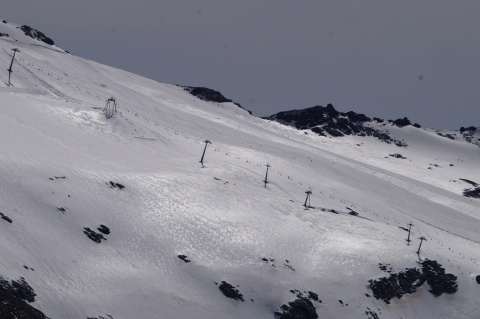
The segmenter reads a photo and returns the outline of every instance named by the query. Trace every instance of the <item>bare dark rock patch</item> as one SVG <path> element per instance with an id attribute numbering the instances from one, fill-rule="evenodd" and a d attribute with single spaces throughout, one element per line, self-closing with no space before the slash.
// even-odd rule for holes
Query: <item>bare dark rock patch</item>
<path id="1" fill-rule="evenodd" d="M 84 227 L 84 233 L 88 238 L 97 243 L 101 243 L 102 240 L 106 240 L 106 238 L 100 233 L 98 233 L 88 227 Z"/>
<path id="2" fill-rule="evenodd" d="M 239 292 L 240 291 L 230 284 L 224 281 L 223 280 L 219 287 L 220 291 L 227 297 L 235 300 L 239 300 L 243 302 L 244 302 L 243 295 Z"/>
<path id="3" fill-rule="evenodd" d="M 13 220 L 9 217 L 0 212 L 0 218 L 10 223 L 13 223 Z"/>
<path id="4" fill-rule="evenodd" d="M 474 189 L 468 189 L 464 190 L 463 195 L 464 196 L 474 198 L 480 198 L 480 187 L 478 187 Z"/>
<path id="5" fill-rule="evenodd" d="M 326 136 L 341 137 L 346 135 L 369 136 L 375 137 L 383 142 L 403 147 L 407 146 L 405 142 L 395 139 L 390 136 L 388 131 L 376 129 L 365 125 L 364 124 L 373 120 L 363 114 L 359 114 L 351 111 L 346 113 L 338 112 L 331 103 L 325 107 L 321 106 L 316 106 L 300 110 L 294 110 L 281 112 L 264 118 L 264 119 L 278 122 L 285 125 L 293 126 L 300 130 L 304 130 L 308 129 L 322 136 Z M 380 119 L 374 118 L 373 121 L 380 123 L 384 121 Z"/>
<path id="6" fill-rule="evenodd" d="M 102 224 L 96 229 L 100 232 L 105 235 L 109 235 L 110 234 L 110 230 L 109 227 L 106 226 Z"/>
<path id="7" fill-rule="evenodd" d="M 317 319 L 318 315 L 314 306 L 312 302 L 309 298 L 305 297 L 299 297 L 299 298 L 286 304 L 283 304 L 280 308 L 280 310 L 275 311 L 274 314 L 277 319 Z"/>
<path id="8" fill-rule="evenodd" d="M 412 294 L 427 281 L 430 287 L 430 292 L 437 297 L 444 293 L 453 294 L 458 290 L 457 277 L 452 274 L 446 274 L 444 268 L 437 262 L 433 260 L 427 260 L 422 262 L 422 269 L 421 271 L 416 268 L 408 268 L 398 273 L 392 273 L 389 277 L 385 277 L 374 280 L 370 280 L 367 287 L 372 290 L 373 295 L 376 299 L 380 299 L 389 304 L 391 299 L 395 297 L 400 299 L 404 294 Z"/>
<path id="9" fill-rule="evenodd" d="M 49 38 L 43 33 L 26 25 L 24 25 L 19 28 L 26 34 L 24 35 L 26 35 L 32 38 L 43 42 L 49 45 L 54 45 L 54 41 L 50 38 Z"/>
<path id="10" fill-rule="evenodd" d="M 119 183 L 113 182 L 114 181 L 109 181 L 109 184 L 111 188 L 120 188 L 118 189 L 122 190 L 126 187 L 125 186 Z"/>
<path id="11" fill-rule="evenodd" d="M 182 86 L 184 90 L 188 91 L 191 94 L 203 100 L 208 101 L 219 103 L 226 103 L 230 102 L 235 104 L 236 105 L 240 108 L 246 111 L 252 116 L 252 112 L 244 108 L 238 103 L 232 101 L 224 96 L 218 91 L 204 87 L 198 87 Z"/>
<path id="12" fill-rule="evenodd" d="M 186 263 L 188 263 L 192 261 L 188 259 L 186 255 L 178 255 L 177 257 L 182 260 Z"/>
<path id="13" fill-rule="evenodd" d="M 407 158 L 402 155 L 398 153 L 393 153 L 395 154 L 389 154 L 389 156 L 400 159 L 405 159 Z"/>

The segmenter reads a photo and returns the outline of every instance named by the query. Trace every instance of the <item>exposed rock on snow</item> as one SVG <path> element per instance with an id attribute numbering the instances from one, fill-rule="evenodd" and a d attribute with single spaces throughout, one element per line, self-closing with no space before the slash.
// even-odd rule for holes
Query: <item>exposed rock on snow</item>
<path id="1" fill-rule="evenodd" d="M 84 234 L 93 241 L 99 243 L 101 243 L 101 239 L 106 240 L 106 238 L 100 233 L 98 233 L 92 230 L 88 227 L 84 227 Z"/>
<path id="2" fill-rule="evenodd" d="M 186 263 L 188 263 L 192 261 L 186 258 L 188 257 L 185 255 L 178 255 L 178 258 L 182 260 Z"/>
<path id="3" fill-rule="evenodd" d="M 417 268 L 409 268 L 397 274 L 396 273 L 392 274 L 388 277 L 384 277 L 376 280 L 370 280 L 367 287 L 372 290 L 374 298 L 384 300 L 388 305 L 391 299 L 395 297 L 399 298 L 408 293 L 410 294 L 415 292 L 417 288 L 421 286 L 426 281 L 423 275 Z"/>
<path id="4" fill-rule="evenodd" d="M 281 319 L 317 319 L 318 315 L 314 306 L 311 300 L 306 297 L 300 297 L 296 300 L 289 302 L 287 306 L 285 304 L 280 307 L 281 311 L 275 311 L 276 318 Z"/>
<path id="5" fill-rule="evenodd" d="M 367 315 L 367 319 L 380 319 L 376 312 L 367 307 L 367 311 L 364 313 Z"/>
<path id="6" fill-rule="evenodd" d="M 87 319 L 114 319 L 113 316 L 109 315 L 109 314 L 106 315 L 107 317 L 100 316 L 96 317 L 87 317 Z"/>
<path id="7" fill-rule="evenodd" d="M 393 153 L 395 154 L 389 154 L 389 156 L 400 159 L 405 159 L 407 158 L 398 153 Z"/>
<path id="8" fill-rule="evenodd" d="M 374 297 L 382 300 L 389 304 L 391 299 L 395 297 L 400 298 L 404 295 L 413 293 L 426 282 L 431 286 L 429 292 L 436 296 L 439 296 L 444 293 L 453 294 L 458 290 L 457 277 L 452 274 L 445 274 L 445 270 L 438 262 L 431 260 L 422 261 L 422 272 L 416 268 L 409 268 L 397 273 L 392 274 L 388 277 L 384 277 L 376 280 L 370 280 L 367 287 L 372 290 Z"/>
<path id="9" fill-rule="evenodd" d="M 446 274 L 444 269 L 437 261 L 431 260 L 427 260 L 422 263 L 422 268 L 423 274 L 427 282 L 430 286 L 430 292 L 436 296 L 440 296 L 444 293 L 450 294 L 454 294 L 458 289 L 457 277 L 452 274 Z"/>
<path id="10" fill-rule="evenodd" d="M 302 130 L 308 129 L 322 136 L 329 136 L 339 137 L 347 135 L 372 136 L 388 144 L 393 143 L 398 146 L 407 146 L 404 142 L 393 138 L 385 131 L 363 125 L 367 122 L 372 122 L 372 119 L 363 114 L 359 114 L 351 111 L 346 113 L 338 112 L 331 103 L 325 107 L 321 106 L 317 106 L 300 110 L 294 110 L 281 112 L 265 118 L 264 119 L 276 121 L 282 124 L 292 126 Z M 380 119 L 375 119 L 376 122 L 384 122 Z"/>
<path id="11" fill-rule="evenodd" d="M 43 33 L 26 25 L 24 25 L 19 28 L 26 34 L 24 35 L 26 35 L 34 39 L 36 39 L 45 43 L 49 45 L 54 45 L 54 41 L 50 38 L 49 38 Z"/>
<path id="12" fill-rule="evenodd" d="M 24 301 L 20 298 L 5 291 L 0 289 L 0 305 L 1 303 L 0 312 L 0 318 L 11 319 L 13 318 L 18 319 L 48 319 L 42 312 L 36 309 Z"/>
<path id="13" fill-rule="evenodd" d="M 460 180 L 470 184 L 475 187 L 480 186 L 475 182 L 467 179 L 461 178 L 460 178 Z"/>
<path id="14" fill-rule="evenodd" d="M 112 181 L 109 181 L 110 187 L 113 188 L 120 188 L 118 189 L 122 190 L 126 187 L 125 186 L 119 183 L 116 183 Z"/>
<path id="15" fill-rule="evenodd" d="M 445 134 L 438 132 L 437 135 L 448 138 L 452 140 L 455 140 L 455 138 L 452 134 L 446 133 L 448 134 Z"/>
<path id="16" fill-rule="evenodd" d="M 36 294 L 34 292 L 33 288 L 27 283 L 23 277 L 16 281 L 12 279 L 10 282 L 1 276 L 0 277 L 0 291 L 3 291 L 11 295 L 24 301 L 34 302 Z"/>
<path id="17" fill-rule="evenodd" d="M 6 221 L 10 223 L 13 223 L 12 219 L 0 212 L 0 217 Z"/>
<path id="18" fill-rule="evenodd" d="M 219 287 L 220 290 L 226 297 L 231 298 L 235 300 L 240 300 L 243 302 L 244 302 L 243 295 L 239 292 L 240 291 L 230 284 L 224 281 L 223 280 Z"/>
<path id="19" fill-rule="evenodd" d="M 96 229 L 103 234 L 107 235 L 110 234 L 110 229 L 106 226 L 102 224 Z"/>
<path id="20" fill-rule="evenodd" d="M 463 195 L 467 197 L 478 198 L 480 198 L 480 187 L 478 187 L 474 189 L 468 189 L 463 192 Z"/>
<path id="21" fill-rule="evenodd" d="M 395 125 L 403 127 L 404 126 L 411 125 L 411 124 L 410 120 L 406 117 L 402 118 L 404 119 L 399 119 L 392 121 Z"/>
<path id="22" fill-rule="evenodd" d="M 228 99 L 219 92 L 212 89 L 207 88 L 203 87 L 198 87 L 182 86 L 183 88 L 191 94 L 203 100 L 219 103 L 226 103 L 231 102 L 238 106 L 240 108 L 246 111 L 252 116 L 252 112 L 244 108 L 238 103 L 232 101 L 232 100 Z"/>

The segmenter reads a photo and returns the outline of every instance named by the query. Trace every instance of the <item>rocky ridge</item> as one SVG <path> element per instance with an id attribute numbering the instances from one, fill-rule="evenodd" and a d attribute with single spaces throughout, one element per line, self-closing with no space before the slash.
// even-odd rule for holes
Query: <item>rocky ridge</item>
<path id="1" fill-rule="evenodd" d="M 293 126 L 300 130 L 309 130 L 322 136 L 327 136 L 340 137 L 348 135 L 369 136 L 373 136 L 386 143 L 390 144 L 392 143 L 400 147 L 404 147 L 408 145 L 403 141 L 396 139 L 389 134 L 387 127 L 388 124 L 401 127 L 409 125 L 413 125 L 407 118 L 387 121 L 377 118 L 370 118 L 363 114 L 356 113 L 352 111 L 344 113 L 336 110 L 331 103 L 325 107 L 321 106 L 316 106 L 300 110 L 293 110 L 281 112 L 264 118 L 264 119 L 278 122 L 285 125 Z M 380 127 L 385 127 L 380 129 L 364 125 L 371 122 L 378 123 Z M 420 124 L 413 124 L 415 127 L 419 128 Z"/>

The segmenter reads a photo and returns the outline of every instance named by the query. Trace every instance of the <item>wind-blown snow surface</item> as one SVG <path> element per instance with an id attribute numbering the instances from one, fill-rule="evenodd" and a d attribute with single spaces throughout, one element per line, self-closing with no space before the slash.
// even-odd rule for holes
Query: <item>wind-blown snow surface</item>
<path id="1" fill-rule="evenodd" d="M 12 86 L 7 86 L 8 72 L 0 72 L 0 148 L 0 211 L 14 220 L 12 225 L 0 219 L 0 275 L 12 279 L 25 278 L 38 295 L 33 305 L 51 318 L 84 318 L 110 315 L 116 318 L 273 318 L 274 310 L 295 298 L 289 289 L 316 291 L 323 303 L 314 302 L 320 318 L 364 318 L 367 306 L 383 318 L 476 318 L 480 310 L 478 299 L 480 286 L 474 281 L 479 272 L 480 215 L 479 200 L 461 197 L 462 190 L 471 186 L 459 178 L 480 182 L 479 146 L 440 137 L 435 132 L 411 127 L 388 127 L 390 133 L 409 144 L 405 149 L 366 137 L 325 138 L 257 118 L 231 103 L 220 104 L 203 101 L 176 86 L 163 84 L 71 55 L 59 49 L 19 35 L 15 38 L 0 38 L 0 64 L 8 68 L 13 48 L 20 48 L 13 65 Z M 378 263 L 388 263 L 396 270 L 417 266 L 418 237 L 423 235 L 429 240 L 422 245 L 421 258 L 435 259 L 458 278 L 459 292 L 434 298 L 425 284 L 417 293 L 392 300 L 391 305 L 366 296 L 368 280 L 387 275 L 378 268 Z M 83 235 L 83 227 L 95 228 L 104 223 L 112 231 L 100 245 Z M 236 286 L 244 296 L 245 303 L 225 298 L 215 284 L 224 280 Z M 102 111 L 108 98 L 114 96 L 118 104 L 118 115 L 107 120 Z M 406 232 L 397 227 L 413 221 L 412 246 L 405 245 Z M 321 207 L 347 213 L 346 206 L 358 212 L 360 217 L 321 211 Z M 307 189 L 312 188 L 311 205 L 317 208 L 305 210 L 303 206 Z M 206 152 L 204 169 L 199 162 L 207 138 L 212 141 Z M 267 162 L 271 165 L 267 189 L 263 185 Z M 109 188 L 109 180 L 125 185 L 125 189 Z M 185 263 L 176 256 L 186 254 L 192 263 Z M 391 153 L 401 153 L 406 159 L 390 157 Z M 4 32 L 11 24 L 0 24 L 0 32 Z M 262 257 L 275 259 L 274 263 L 261 261 Z"/>

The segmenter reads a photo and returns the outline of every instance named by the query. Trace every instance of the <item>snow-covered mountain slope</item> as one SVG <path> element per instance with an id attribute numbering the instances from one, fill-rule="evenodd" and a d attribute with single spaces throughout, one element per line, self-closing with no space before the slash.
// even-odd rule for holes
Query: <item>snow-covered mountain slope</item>
<path id="1" fill-rule="evenodd" d="M 384 143 L 373 137 L 345 136 L 340 138 L 324 137 L 254 117 L 232 103 L 215 103 L 201 100 L 178 86 L 161 83 L 77 57 L 21 34 L 0 39 L 0 64 L 9 67 L 14 47 L 18 49 L 9 86 L 7 71 L 0 73 L 0 142 L 1 212 L 14 222 L 0 219 L 0 276 L 11 281 L 23 277 L 37 295 L 32 305 L 50 318 L 274 318 L 274 311 L 298 298 L 296 290 L 316 292 L 321 301 L 311 301 L 319 318 L 475 318 L 478 314 L 479 269 L 480 219 L 479 199 L 463 197 L 461 192 L 473 186 L 464 180 L 480 183 L 479 147 L 462 140 L 451 140 L 424 128 L 389 126 L 389 133 L 407 143 L 407 148 Z M 368 281 L 390 275 L 379 269 L 379 263 L 386 264 L 394 272 L 413 267 L 420 268 L 418 258 L 435 260 L 458 279 L 458 290 L 455 294 L 431 295 L 428 284 L 388 304 L 373 297 Z M 85 226 L 97 232 L 98 225 L 105 225 L 112 231 L 98 244 L 84 235 Z M 232 284 L 243 296 L 244 302 L 224 297 L 219 287 L 222 281 Z M 108 120 L 102 110 L 111 96 L 116 100 L 118 113 Z M 412 222 L 411 246 L 406 245 L 407 232 L 400 228 Z M 204 167 L 199 163 L 207 138 L 212 142 L 205 151 Z M 12 33 L 10 23 L 0 23 L 0 32 Z M 307 189 L 312 191 L 309 210 L 304 207 Z M 264 183 L 267 162 L 270 166 L 267 188 Z M 420 235 L 427 238 L 417 256 Z M 360 215 L 348 214 L 352 209 Z"/>

